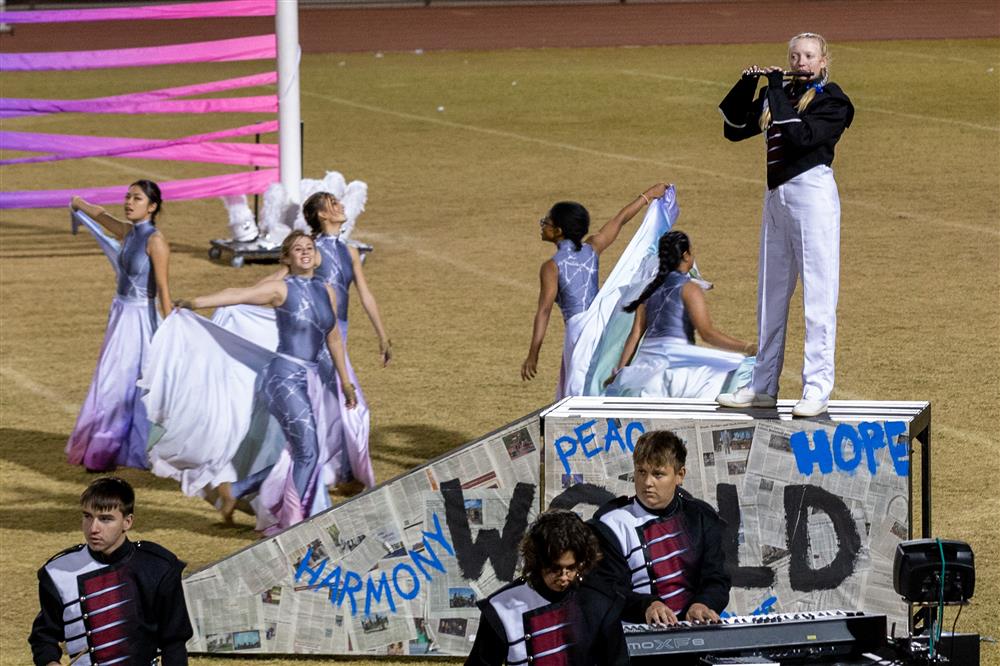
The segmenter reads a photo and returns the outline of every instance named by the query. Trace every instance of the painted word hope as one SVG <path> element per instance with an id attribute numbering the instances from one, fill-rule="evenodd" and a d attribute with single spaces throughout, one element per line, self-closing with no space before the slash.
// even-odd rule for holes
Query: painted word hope
<path id="1" fill-rule="evenodd" d="M 899 421 L 887 421 L 882 425 L 876 422 L 862 422 L 856 425 L 841 422 L 836 428 L 831 439 L 825 430 L 813 430 L 810 445 L 810 434 L 803 430 L 792 434 L 789 441 L 796 460 L 798 471 L 808 477 L 816 466 L 822 474 L 828 474 L 836 468 L 845 472 L 852 472 L 860 465 L 863 457 L 870 473 L 875 474 L 877 470 L 876 452 L 882 448 L 888 448 L 895 472 L 899 476 L 909 476 L 908 438 L 900 438 L 908 432 L 906 423 Z"/>
<path id="2" fill-rule="evenodd" d="M 596 436 L 593 432 L 589 432 L 598 421 L 594 420 L 586 421 L 573 429 L 575 436 L 565 435 L 558 438 L 554 441 L 554 446 L 566 474 L 572 473 L 569 461 L 579 451 L 588 459 L 610 450 L 613 445 L 617 445 L 624 453 L 631 454 L 634 448 L 633 437 L 645 431 L 641 423 L 633 421 L 621 427 L 616 419 L 606 419 L 607 429 L 603 438 L 603 444 L 595 442 Z"/>
<path id="3" fill-rule="evenodd" d="M 449 555 L 455 556 L 454 550 L 446 538 L 436 512 L 433 516 L 434 532 L 423 532 L 423 544 L 427 555 L 412 550 L 408 551 L 410 562 L 399 562 L 388 575 L 384 570 L 377 575 L 369 573 L 366 578 L 353 571 L 345 570 L 338 564 L 321 580 L 330 558 L 324 559 L 314 566 L 309 566 L 313 551 L 311 546 L 296 569 L 294 578 L 297 583 L 305 574 L 309 574 L 308 587 L 316 591 L 327 590 L 331 604 L 341 608 L 345 598 L 349 600 L 352 617 L 357 614 L 358 603 L 355 595 L 364 591 L 364 615 L 370 615 L 373 603 L 382 603 L 383 596 L 391 612 L 396 613 L 396 604 L 393 593 L 403 600 L 413 600 L 419 593 L 422 585 L 417 569 L 428 582 L 433 578 L 427 566 L 444 574 L 446 570 L 429 540 L 433 540 Z"/>

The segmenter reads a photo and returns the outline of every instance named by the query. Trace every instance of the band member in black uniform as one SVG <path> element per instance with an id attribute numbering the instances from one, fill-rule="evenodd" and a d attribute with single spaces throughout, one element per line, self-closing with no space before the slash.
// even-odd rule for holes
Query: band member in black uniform
<path id="1" fill-rule="evenodd" d="M 472 665 L 529 664 L 536 666 L 626 666 L 629 661 L 620 619 L 624 598 L 613 591 L 597 589 L 583 579 L 601 557 L 597 540 L 586 524 L 573 512 L 561 510 L 550 510 L 540 515 L 528 531 L 520 546 L 523 562 L 522 577 L 478 603 L 482 613 L 474 644 L 466 663 Z"/>
<path id="2" fill-rule="evenodd" d="M 679 619 L 701 623 L 716 622 L 729 600 L 730 578 L 726 571 L 722 543 L 723 521 L 709 504 L 695 498 L 680 487 L 686 472 L 686 446 L 673 432 L 663 430 L 644 433 L 638 440 L 633 451 L 635 496 L 613 499 L 598 510 L 591 522 L 599 538 L 604 555 L 592 577 L 597 584 L 619 587 L 626 599 L 622 620 L 635 623 L 676 624 Z"/>
<path id="3" fill-rule="evenodd" d="M 724 137 L 735 142 L 764 133 L 766 140 L 767 191 L 765 195 L 760 242 L 758 284 L 758 351 L 750 385 L 718 397 L 719 404 L 730 407 L 775 407 L 782 367 L 789 302 L 801 273 L 805 321 L 805 342 L 802 397 L 793 410 L 794 416 L 813 417 L 825 411 L 834 383 L 836 317 L 839 283 L 840 208 L 838 189 L 831 169 L 835 145 L 854 117 L 854 106 L 838 85 L 829 81 L 829 56 L 826 41 L 815 33 L 804 33 L 791 38 L 788 48 L 789 73 L 778 67 L 749 67 L 719 106 L 724 118 Z M 760 76 L 766 76 L 767 84 L 754 100 L 754 96 Z"/>
<path id="4" fill-rule="evenodd" d="M 58 665 L 64 653 L 59 643 L 64 644 L 74 666 L 117 664 L 124 666 L 148 666 L 159 655 L 163 666 L 187 665 L 188 661 L 185 644 L 192 635 L 181 584 L 181 572 L 185 565 L 162 546 L 146 541 L 131 542 L 125 534 L 132 527 L 135 498 L 132 487 L 121 478 L 108 477 L 96 480 L 81 494 L 82 528 L 86 543 L 66 549 L 49 560 L 38 572 L 41 609 L 34 622 L 29 639 L 35 665 L 42 666 Z"/>

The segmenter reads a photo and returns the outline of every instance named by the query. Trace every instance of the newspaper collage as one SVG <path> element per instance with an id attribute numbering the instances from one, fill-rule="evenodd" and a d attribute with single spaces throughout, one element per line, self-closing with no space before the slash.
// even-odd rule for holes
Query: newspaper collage
<path id="1" fill-rule="evenodd" d="M 859 609 L 884 615 L 906 627 L 908 609 L 892 588 L 892 564 L 897 544 L 909 536 L 908 477 L 894 474 L 888 445 L 873 452 L 876 474 L 863 463 L 849 472 L 801 473 L 790 443 L 791 435 L 804 429 L 802 422 L 771 420 L 716 421 L 636 418 L 633 424 L 619 419 L 559 418 L 545 418 L 545 506 L 575 484 L 588 483 L 604 489 L 614 496 L 634 495 L 631 453 L 621 448 L 618 435 L 632 426 L 632 431 L 672 430 L 688 447 L 684 489 L 718 509 L 718 488 L 722 483 L 735 487 L 739 504 L 738 554 L 741 567 L 769 567 L 774 573 L 774 584 L 767 588 L 733 587 L 727 613 L 745 616 L 755 611 L 788 612 L 823 609 Z M 832 587 L 818 590 L 799 583 L 792 572 L 796 556 L 809 572 L 826 568 L 842 571 Z M 808 507 L 805 522 L 797 512 L 789 517 L 786 507 L 789 489 L 820 504 Z M 799 529 L 804 522 L 808 524 L 801 553 L 789 548 L 790 529 Z M 808 429 L 825 431 L 828 441 L 840 441 L 834 435 L 837 422 L 807 422 Z M 859 538 L 858 552 L 838 555 L 845 547 L 842 540 L 853 531 Z M 589 518 L 598 506 L 579 504 L 574 510 Z M 823 502 L 830 504 L 840 522 L 836 527 Z M 572 438 L 579 442 L 572 457 L 565 456 Z M 846 456 L 863 455 L 847 444 Z"/>
<path id="2" fill-rule="evenodd" d="M 863 450 L 850 425 L 819 421 L 717 420 L 649 416 L 633 419 L 596 418 L 579 411 L 568 417 L 544 416 L 535 413 L 193 574 L 184 580 L 185 594 L 195 633 L 188 646 L 191 652 L 356 655 L 467 655 L 478 629 L 478 603 L 517 576 L 517 543 L 542 506 L 570 505 L 586 520 L 610 497 L 634 494 L 631 451 L 642 432 L 670 428 L 688 447 L 684 489 L 717 508 L 725 495 L 728 521 L 737 525 L 736 550 L 739 566 L 770 569 L 773 582 L 765 587 L 733 585 L 728 613 L 735 615 L 827 609 L 862 609 L 906 626 L 908 609 L 892 589 L 892 564 L 896 545 L 910 535 L 909 479 L 892 458 L 909 445 L 909 434 L 894 435 L 895 453 L 888 442 Z M 834 441 L 841 448 L 811 468 L 801 460 L 803 437 L 815 452 Z"/>
<path id="3" fill-rule="evenodd" d="M 475 604 L 509 581 L 498 577 L 492 556 L 484 558 L 472 579 L 459 560 L 461 535 L 451 533 L 451 524 L 468 527 L 468 541 L 475 548 L 483 531 L 503 532 L 514 496 L 520 496 L 525 526 L 537 516 L 541 439 L 538 415 L 532 415 L 432 462 L 188 576 L 184 581 L 186 599 L 195 634 L 187 646 L 191 652 L 250 654 L 263 653 L 402 655 L 467 655 L 475 636 L 480 612 Z"/>

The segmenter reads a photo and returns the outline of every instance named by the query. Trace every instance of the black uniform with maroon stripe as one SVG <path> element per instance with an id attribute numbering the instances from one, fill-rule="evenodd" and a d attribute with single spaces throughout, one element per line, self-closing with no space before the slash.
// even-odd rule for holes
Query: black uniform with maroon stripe
<path id="1" fill-rule="evenodd" d="M 756 76 L 745 76 L 738 81 L 719 105 L 724 121 L 724 136 L 731 141 L 739 141 L 763 133 L 758 123 L 766 105 L 772 113 L 772 123 L 766 132 L 767 148 L 767 185 L 772 189 L 820 164 L 830 166 L 834 159 L 834 148 L 845 129 L 851 125 L 854 115 L 854 108 L 849 98 L 837 84 L 799 81 L 782 85 L 780 72 L 774 77 L 774 82 L 762 88 L 755 100 L 754 93 L 758 85 Z M 816 90 L 813 100 L 804 111 L 798 112 L 795 107 L 801 97 L 810 86 Z"/>
<path id="2" fill-rule="evenodd" d="M 627 602 L 621 619 L 630 622 L 645 622 L 645 611 L 654 600 L 662 600 L 681 620 L 693 603 L 701 603 L 720 613 L 728 603 L 730 584 L 722 548 L 722 521 L 712 507 L 678 487 L 672 502 L 665 509 L 653 510 L 642 505 L 637 498 L 619 497 L 600 508 L 591 521 L 605 555 L 592 575 L 592 582 L 615 587 L 623 593 Z"/>
<path id="3" fill-rule="evenodd" d="M 66 550 L 51 559 L 38 572 L 41 609 L 34 622 L 29 639 L 35 664 L 42 665 L 59 661 L 64 653 L 59 643 L 64 642 L 75 666 L 97 666 L 112 665 L 133 666 L 150 664 L 160 654 L 164 666 L 188 664 L 185 643 L 192 635 L 181 584 L 181 572 L 185 565 L 166 549 L 149 541 L 131 542 L 127 540 L 110 555 L 94 552 L 82 544 Z"/>
<path id="4" fill-rule="evenodd" d="M 566 592 L 556 593 L 542 586 L 538 590 L 522 579 L 504 587 L 479 604 L 482 613 L 474 645 L 465 664 L 479 666 L 519 665 L 544 666 L 627 666 L 629 659 L 620 620 L 624 599 L 620 594 L 611 593 L 582 584 L 571 586 Z"/>

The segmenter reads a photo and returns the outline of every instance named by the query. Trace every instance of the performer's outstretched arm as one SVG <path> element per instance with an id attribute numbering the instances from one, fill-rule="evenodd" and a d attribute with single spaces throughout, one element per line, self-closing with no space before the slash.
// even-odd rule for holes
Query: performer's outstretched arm
<path id="1" fill-rule="evenodd" d="M 272 280 L 261 282 L 251 287 L 243 288 L 228 288 L 212 294 L 196 297 L 189 300 L 178 300 L 175 305 L 182 308 L 195 309 L 214 308 L 224 306 L 242 304 L 280 306 L 287 296 L 287 288 L 283 281 Z"/>
<path id="2" fill-rule="evenodd" d="M 90 203 L 78 196 L 74 196 L 71 201 L 70 206 L 75 210 L 81 210 L 104 227 L 119 240 L 122 240 L 125 236 L 132 228 L 132 223 L 121 220 L 107 213 L 104 207 Z"/>
<path id="3" fill-rule="evenodd" d="M 619 211 L 616 215 L 603 225 L 599 231 L 584 240 L 593 247 L 595 251 L 599 254 L 614 242 L 625 224 L 630 220 L 647 204 L 653 200 L 663 196 L 668 186 L 664 183 L 658 183 L 644 191 Z"/>

